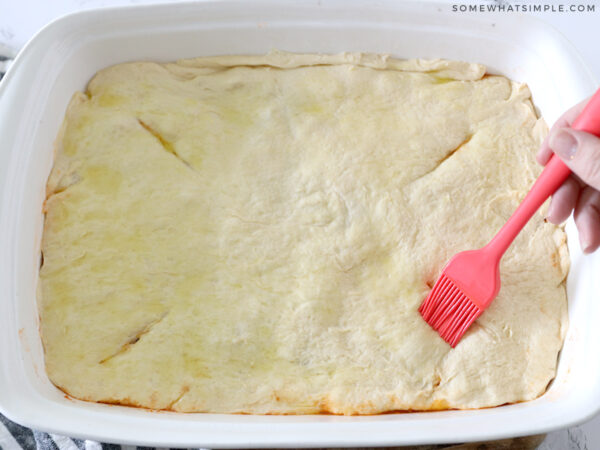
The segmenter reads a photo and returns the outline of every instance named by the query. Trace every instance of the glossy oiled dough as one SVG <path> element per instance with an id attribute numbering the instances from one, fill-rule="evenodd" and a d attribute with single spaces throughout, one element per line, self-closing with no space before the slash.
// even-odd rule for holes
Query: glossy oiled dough
<path id="1" fill-rule="evenodd" d="M 362 414 L 409 409 L 478 408 L 532 399 L 543 393 L 555 370 L 567 323 L 564 281 L 569 261 L 563 232 L 537 213 L 501 261 L 502 290 L 496 300 L 453 351 L 416 312 L 446 260 L 455 252 L 484 245 L 511 214 L 540 170 L 533 157 L 546 128 L 534 113 L 527 87 L 499 76 L 485 76 L 482 65 L 437 60 L 398 61 L 378 54 L 296 55 L 275 52 L 266 56 L 210 57 L 163 64 L 140 62 L 119 65 L 100 71 L 89 84 L 87 93 L 74 95 L 57 141 L 56 160 L 48 184 L 39 301 L 47 374 L 60 389 L 82 399 L 181 411 Z"/>

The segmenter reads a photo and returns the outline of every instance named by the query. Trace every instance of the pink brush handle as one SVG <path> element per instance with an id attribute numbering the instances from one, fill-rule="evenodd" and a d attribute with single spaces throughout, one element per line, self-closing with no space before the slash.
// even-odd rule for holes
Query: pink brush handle
<path id="1" fill-rule="evenodd" d="M 517 209 L 488 245 L 487 247 L 501 256 L 507 249 L 522 229 L 547 198 L 553 194 L 571 174 L 570 170 L 557 156 L 553 155 L 527 195 Z M 587 132 L 600 137 L 600 89 L 597 90 L 584 109 L 573 123 L 571 128 Z"/>

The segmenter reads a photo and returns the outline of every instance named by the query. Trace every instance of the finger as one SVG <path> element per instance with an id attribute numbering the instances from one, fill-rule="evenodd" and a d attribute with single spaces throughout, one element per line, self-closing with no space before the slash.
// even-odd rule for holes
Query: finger
<path id="1" fill-rule="evenodd" d="M 553 153 L 553 152 L 549 145 L 549 137 L 556 129 L 568 127 L 570 124 L 565 114 L 562 117 L 557 120 L 550 130 L 548 134 L 545 138 L 540 147 L 536 156 L 538 163 L 542 165 L 546 165 Z"/>
<path id="2" fill-rule="evenodd" d="M 575 178 L 574 176 L 570 176 L 558 189 L 553 195 L 551 201 L 546 217 L 548 221 L 555 224 L 559 224 L 566 221 L 575 207 L 581 190 L 579 182 Z"/>
<path id="3" fill-rule="evenodd" d="M 553 150 L 574 173 L 584 182 L 596 189 L 600 189 L 600 138 L 588 133 L 581 131 L 577 131 L 570 128 L 560 128 L 550 135 L 550 146 Z"/>
<path id="4" fill-rule="evenodd" d="M 539 164 L 545 166 L 550 159 L 553 153 L 548 144 L 547 143 L 548 138 L 546 136 L 546 138 L 542 144 L 536 155 L 536 159 Z"/>
<path id="5" fill-rule="evenodd" d="M 596 250 L 600 245 L 600 192 L 588 186 L 582 190 L 575 209 L 574 217 L 576 225 L 579 231 L 580 246 L 585 253 L 590 253 Z"/>
<path id="6" fill-rule="evenodd" d="M 553 125 L 549 133 L 544 140 L 536 156 L 537 161 L 542 165 L 546 164 L 552 155 L 552 151 L 549 145 L 549 136 L 558 129 L 561 128 L 570 127 L 577 117 L 581 112 L 589 100 L 589 97 L 571 108 L 560 117 Z"/>

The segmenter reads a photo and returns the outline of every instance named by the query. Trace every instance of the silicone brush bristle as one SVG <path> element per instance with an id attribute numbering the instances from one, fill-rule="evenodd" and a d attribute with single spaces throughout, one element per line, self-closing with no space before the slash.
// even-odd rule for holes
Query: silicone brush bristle
<path id="1" fill-rule="evenodd" d="M 442 274 L 436 283 L 428 296 L 422 304 L 419 311 L 426 322 L 439 333 L 444 340 L 454 348 L 470 325 L 480 316 L 483 311 L 478 308 L 460 289 L 450 278 Z"/>

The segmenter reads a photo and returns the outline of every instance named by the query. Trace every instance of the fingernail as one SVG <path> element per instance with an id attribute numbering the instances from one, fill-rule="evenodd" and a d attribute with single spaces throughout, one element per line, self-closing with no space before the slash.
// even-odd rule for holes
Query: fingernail
<path id="1" fill-rule="evenodd" d="M 592 249 L 592 248 L 591 244 L 587 238 L 580 233 L 580 245 L 584 254 L 585 253 L 586 254 L 591 253 Z"/>
<path id="2" fill-rule="evenodd" d="M 564 130 L 558 130 L 551 138 L 549 143 L 552 150 L 562 158 L 570 160 L 574 159 L 577 149 L 577 141 L 568 131 Z"/>
<path id="3" fill-rule="evenodd" d="M 554 205 L 554 201 L 552 200 L 551 199 L 550 204 L 546 212 L 545 219 L 543 219 L 547 222 L 552 220 L 549 219 L 552 217 L 553 210 L 555 206 Z"/>
<path id="4" fill-rule="evenodd" d="M 554 200 L 551 200 L 547 211 L 544 220 L 546 223 L 550 223 L 555 225 L 559 225 L 558 224 L 553 217 L 554 213 L 554 209 L 556 208 Z"/>

